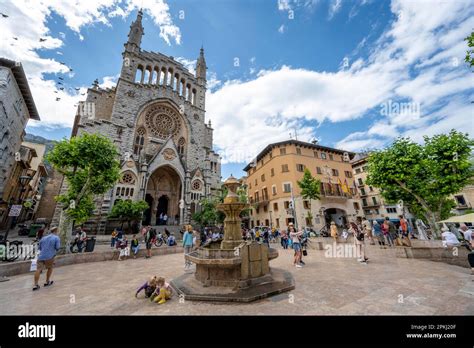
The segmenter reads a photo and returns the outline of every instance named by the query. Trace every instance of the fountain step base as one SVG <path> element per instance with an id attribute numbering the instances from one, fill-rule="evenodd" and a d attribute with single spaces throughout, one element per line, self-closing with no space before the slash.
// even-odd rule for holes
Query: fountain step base
<path id="1" fill-rule="evenodd" d="M 235 289 L 227 287 L 205 286 L 202 283 L 195 279 L 194 274 L 185 274 L 172 280 L 170 284 L 178 295 L 182 295 L 185 300 L 198 301 L 238 302 L 246 303 L 269 297 L 275 295 L 295 289 L 295 283 L 292 274 L 287 271 L 272 268 L 271 273 L 271 278 L 267 277 L 264 282 L 253 284 L 245 288 Z"/>

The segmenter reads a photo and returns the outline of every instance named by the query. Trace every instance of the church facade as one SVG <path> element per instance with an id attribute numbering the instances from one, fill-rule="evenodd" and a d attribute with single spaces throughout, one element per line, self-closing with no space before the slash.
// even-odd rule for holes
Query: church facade
<path id="1" fill-rule="evenodd" d="M 97 81 L 88 89 L 86 100 L 80 103 L 73 127 L 72 137 L 85 132 L 102 134 L 113 140 L 121 155 L 121 173 L 120 180 L 110 192 L 96 199 L 97 208 L 96 215 L 92 220 L 98 223 L 97 232 L 105 231 L 106 216 L 115 202 L 120 199 L 146 200 L 151 208 L 145 213 L 144 223 L 154 225 L 161 214 L 167 214 L 169 224 L 180 224 L 190 222 L 192 214 L 198 209 L 198 203 L 202 198 L 211 196 L 220 186 L 221 178 L 220 156 L 213 149 L 213 130 L 210 122 L 205 123 L 206 64 L 202 47 L 197 61 L 195 75 L 191 74 L 181 63 L 163 54 L 142 50 L 140 46 L 144 32 L 142 24 L 143 13 L 139 11 L 136 20 L 132 23 L 123 54 L 123 63 L 119 79 L 115 87 L 108 89 L 100 88 Z"/>

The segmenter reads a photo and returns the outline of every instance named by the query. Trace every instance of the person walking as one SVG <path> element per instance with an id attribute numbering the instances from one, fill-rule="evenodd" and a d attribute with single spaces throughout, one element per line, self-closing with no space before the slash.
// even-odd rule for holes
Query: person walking
<path id="1" fill-rule="evenodd" d="M 57 227 L 52 227 L 49 234 L 42 238 L 39 242 L 39 253 L 37 263 L 37 269 L 34 275 L 34 284 L 33 291 L 40 289 L 40 287 L 38 284 L 41 273 L 43 269 L 47 269 L 45 287 L 49 286 L 53 284 L 51 277 L 53 270 L 55 257 L 60 248 L 60 240 L 57 234 L 58 230 Z"/>
<path id="2" fill-rule="evenodd" d="M 281 235 L 281 244 L 283 248 L 284 249 L 288 249 L 288 236 L 286 231 L 282 230 Z"/>
<path id="3" fill-rule="evenodd" d="M 384 240 L 384 234 L 383 234 L 381 225 L 376 221 L 378 220 L 374 220 L 373 223 L 373 235 L 376 240 L 377 240 L 380 247 L 385 249 L 386 248 Z"/>
<path id="4" fill-rule="evenodd" d="M 149 228 L 145 236 L 146 254 L 145 258 L 151 258 L 151 251 L 152 245 L 156 236 L 156 230 L 153 228 Z"/>
<path id="5" fill-rule="evenodd" d="M 334 243 L 337 243 L 338 231 L 337 227 L 334 221 L 331 221 L 330 228 L 330 234 L 333 239 L 334 239 Z"/>
<path id="6" fill-rule="evenodd" d="M 403 246 L 404 245 L 410 247 L 411 247 L 411 243 L 409 235 L 408 223 L 406 219 L 401 215 L 399 215 L 400 223 L 401 241 Z"/>
<path id="7" fill-rule="evenodd" d="M 366 256 L 365 246 L 364 239 L 364 231 L 360 229 L 359 228 L 355 223 L 351 222 L 350 225 L 350 229 L 354 236 L 354 242 L 355 246 L 356 254 L 358 257 L 358 261 L 362 263 L 363 264 L 367 264 L 368 259 Z"/>
<path id="8" fill-rule="evenodd" d="M 294 251 L 294 264 L 296 268 L 302 268 L 301 261 L 301 246 L 299 238 L 303 233 L 302 231 L 297 232 L 294 227 L 293 223 L 290 223 L 288 229 L 290 237 L 291 238 Z"/>
<path id="9" fill-rule="evenodd" d="M 163 215 L 163 224 L 166 225 L 167 225 L 168 217 L 166 213 Z"/>
<path id="10" fill-rule="evenodd" d="M 190 268 L 191 267 L 191 263 L 186 257 L 186 255 L 190 254 L 192 250 L 193 244 L 193 235 L 192 228 L 191 224 L 186 226 L 186 231 L 184 234 L 183 239 L 183 243 L 185 258 L 185 264 L 184 269 L 186 270 Z"/>
<path id="11" fill-rule="evenodd" d="M 370 245 L 375 245 L 375 242 L 372 235 L 372 225 L 370 221 L 365 218 L 367 217 L 363 217 L 362 220 L 362 225 L 366 235 L 369 241 Z"/>
<path id="12" fill-rule="evenodd" d="M 382 231 L 387 243 L 389 247 L 393 247 L 394 246 L 394 242 L 392 238 L 392 236 L 390 232 L 390 224 L 389 217 L 386 217 L 381 227 L 382 227 Z"/>
<path id="13" fill-rule="evenodd" d="M 159 218 L 158 225 L 162 225 L 163 221 L 163 213 L 160 213 Z"/>

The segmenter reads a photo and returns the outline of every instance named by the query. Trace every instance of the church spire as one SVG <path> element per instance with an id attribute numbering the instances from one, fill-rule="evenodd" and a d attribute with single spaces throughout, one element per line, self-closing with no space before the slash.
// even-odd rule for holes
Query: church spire
<path id="1" fill-rule="evenodd" d="M 201 46 L 199 58 L 197 59 L 196 70 L 196 78 L 200 78 L 206 80 L 206 72 L 207 68 L 204 56 L 204 50 Z"/>
<path id="2" fill-rule="evenodd" d="M 142 36 L 144 35 L 144 29 L 142 25 L 142 22 L 143 12 L 141 8 L 138 12 L 136 20 L 131 24 L 130 29 L 128 36 L 128 40 L 126 44 L 126 50 L 134 51 L 136 48 L 140 48 Z"/>

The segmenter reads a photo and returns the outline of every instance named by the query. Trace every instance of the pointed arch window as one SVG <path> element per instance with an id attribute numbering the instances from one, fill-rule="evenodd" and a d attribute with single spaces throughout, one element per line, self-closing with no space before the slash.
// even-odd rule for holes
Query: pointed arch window
<path id="1" fill-rule="evenodd" d="M 145 128 L 141 127 L 137 130 L 134 143 L 134 154 L 138 156 L 144 147 L 145 139 L 145 135 L 146 133 Z"/>

